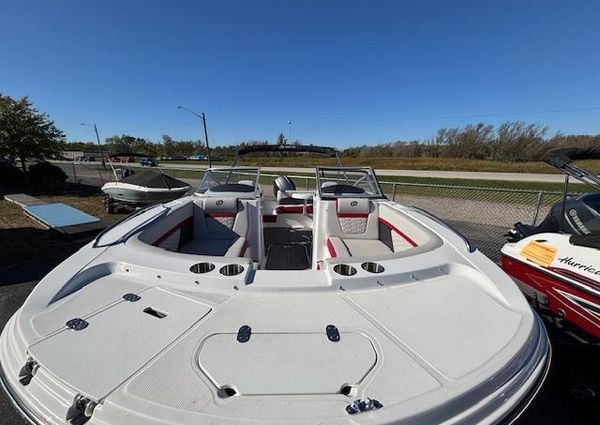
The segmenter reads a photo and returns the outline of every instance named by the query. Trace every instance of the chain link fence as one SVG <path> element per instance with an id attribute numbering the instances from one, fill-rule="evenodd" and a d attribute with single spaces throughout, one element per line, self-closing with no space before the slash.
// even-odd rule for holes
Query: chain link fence
<path id="1" fill-rule="evenodd" d="M 505 242 L 505 234 L 518 221 L 528 224 L 536 224 L 543 220 L 553 205 L 561 200 L 562 193 L 557 191 L 530 190 L 461 186 L 435 184 L 380 181 L 381 187 L 388 198 L 405 205 L 419 207 L 437 216 L 462 233 L 485 254 L 494 261 L 500 261 L 500 249 Z M 60 165 L 67 174 L 70 182 L 101 187 L 105 182 L 115 180 L 114 173 L 107 164 L 106 169 L 100 163 L 64 163 Z M 164 173 L 187 182 L 194 187 L 198 186 L 204 170 L 178 169 L 162 169 Z M 310 175 L 289 175 L 296 183 L 298 189 L 310 190 L 315 188 L 315 177 Z M 264 196 L 269 197 L 273 196 L 272 185 L 273 179 L 279 175 L 266 173 L 261 175 Z M 118 175 L 121 167 L 115 166 Z"/>

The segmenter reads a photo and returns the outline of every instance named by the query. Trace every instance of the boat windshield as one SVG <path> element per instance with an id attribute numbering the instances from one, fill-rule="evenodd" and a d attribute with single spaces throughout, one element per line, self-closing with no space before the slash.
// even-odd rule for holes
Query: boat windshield
<path id="1" fill-rule="evenodd" d="M 226 168 L 210 169 L 206 170 L 198 188 L 197 193 L 204 194 L 208 192 L 215 193 L 225 193 L 229 192 L 238 193 L 246 193 L 250 194 L 259 191 L 259 168 L 243 168 L 234 167 Z"/>
<path id="2" fill-rule="evenodd" d="M 317 182 L 320 198 L 327 198 L 350 197 L 383 198 L 382 192 L 375 174 L 371 168 L 331 167 L 317 167 Z"/>

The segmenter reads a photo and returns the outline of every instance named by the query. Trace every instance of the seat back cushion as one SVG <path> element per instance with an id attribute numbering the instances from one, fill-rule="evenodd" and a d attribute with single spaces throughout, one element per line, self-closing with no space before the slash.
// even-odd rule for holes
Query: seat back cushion
<path id="1" fill-rule="evenodd" d="M 363 234 L 367 231 L 368 218 L 371 211 L 371 202 L 367 199 L 337 199 L 336 206 L 337 217 L 341 230 L 344 235 L 358 235 Z"/>
<path id="2" fill-rule="evenodd" d="M 237 198 L 205 198 L 203 204 L 203 208 L 206 219 L 208 233 L 218 234 L 224 231 L 223 227 L 230 230 L 233 228 L 238 211 L 238 202 Z"/>

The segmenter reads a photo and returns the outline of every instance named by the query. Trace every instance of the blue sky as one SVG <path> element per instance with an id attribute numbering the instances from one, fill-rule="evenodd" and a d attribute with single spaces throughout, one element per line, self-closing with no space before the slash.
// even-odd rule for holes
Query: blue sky
<path id="1" fill-rule="evenodd" d="M 431 137 L 436 129 L 480 121 L 492 123 L 520 119 L 549 125 L 551 132 L 600 133 L 600 1 L 580 1 L 459 1 L 365 1 L 274 1 L 60 0 L 52 1 L 4 0 L 0 6 L 0 93 L 18 97 L 28 95 L 40 109 L 48 113 L 66 133 L 69 140 L 93 140 L 90 130 L 79 123 L 96 121 L 102 137 L 125 133 L 156 140 L 166 133 L 176 138 L 202 138 L 198 120 L 175 107 L 182 105 L 207 114 L 211 142 L 219 145 L 254 139 L 274 139 L 280 131 L 288 132 L 288 120 L 292 121 L 292 138 L 308 143 L 344 146 Z"/>

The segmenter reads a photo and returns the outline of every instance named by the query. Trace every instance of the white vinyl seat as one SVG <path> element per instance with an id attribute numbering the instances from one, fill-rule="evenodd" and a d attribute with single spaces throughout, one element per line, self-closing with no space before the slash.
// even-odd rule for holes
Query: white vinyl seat
<path id="1" fill-rule="evenodd" d="M 144 238 L 149 242 L 164 249 L 190 254 L 213 256 L 236 257 L 243 257 L 247 248 L 248 222 L 248 214 L 244 202 L 234 198 L 223 198 L 209 197 L 192 204 L 190 209 L 182 210 L 178 217 L 172 219 L 174 225 L 167 231 L 162 230 L 158 236 L 150 231 Z"/>
<path id="2" fill-rule="evenodd" d="M 328 205 L 325 216 L 326 224 L 325 229 L 327 250 L 330 258 L 357 257 L 369 257 L 392 254 L 408 250 L 426 242 L 429 238 L 428 233 L 417 227 L 407 219 L 403 218 L 386 205 L 381 205 L 365 198 L 340 198 Z"/>

